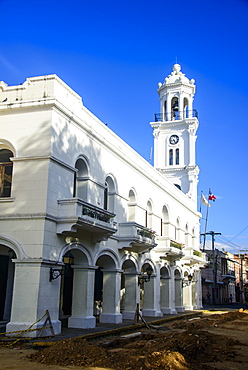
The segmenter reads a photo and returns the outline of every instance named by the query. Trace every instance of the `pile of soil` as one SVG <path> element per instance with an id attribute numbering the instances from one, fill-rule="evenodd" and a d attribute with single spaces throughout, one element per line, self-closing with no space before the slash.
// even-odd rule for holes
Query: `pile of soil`
<path id="1" fill-rule="evenodd" d="M 91 344 L 84 339 L 77 338 L 61 341 L 48 348 L 31 355 L 30 360 L 50 365 L 77 366 L 85 367 L 89 366 L 123 370 L 154 370 L 158 369 L 173 370 L 210 370 L 223 368 L 228 369 L 228 365 L 223 364 L 232 363 L 233 368 L 238 369 L 237 365 L 238 361 L 244 369 L 247 364 L 247 357 L 242 357 L 242 353 L 247 352 L 248 339 L 247 335 L 248 319 L 248 311 L 238 311 L 187 320 L 180 320 L 176 322 L 160 326 L 150 330 L 144 329 L 139 337 L 118 337 L 105 339 Z M 235 328 L 245 329 L 246 338 L 240 341 L 238 335 L 232 337 L 225 334 L 228 325 Z M 218 363 L 227 367 L 216 367 Z"/>

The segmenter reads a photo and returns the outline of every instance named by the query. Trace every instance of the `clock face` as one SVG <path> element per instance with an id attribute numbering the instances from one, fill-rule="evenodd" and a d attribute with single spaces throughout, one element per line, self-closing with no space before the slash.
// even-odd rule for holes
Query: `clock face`
<path id="1" fill-rule="evenodd" d="M 180 138 L 176 135 L 171 135 L 173 136 L 170 136 L 169 140 L 170 144 L 172 144 L 173 145 L 178 143 L 179 139 Z"/>

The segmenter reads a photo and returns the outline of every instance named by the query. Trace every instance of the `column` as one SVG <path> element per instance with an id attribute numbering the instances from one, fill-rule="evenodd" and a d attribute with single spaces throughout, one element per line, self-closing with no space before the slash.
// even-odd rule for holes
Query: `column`
<path id="1" fill-rule="evenodd" d="M 74 271 L 73 278 L 73 287 L 72 310 L 72 315 L 68 321 L 68 327 L 75 328 L 94 328 L 96 325 L 96 319 L 93 315 L 94 297 L 94 289 L 95 267 L 90 268 L 86 268 L 82 266 L 78 265 L 73 265 L 72 267 Z"/>
<path id="2" fill-rule="evenodd" d="M 176 277 L 175 280 L 175 308 L 177 312 L 183 312 L 184 310 L 182 299 L 182 279 L 178 277 Z"/>
<path id="3" fill-rule="evenodd" d="M 170 289 L 170 280 L 172 280 L 168 277 L 161 277 L 160 286 L 160 298 L 161 312 L 164 314 L 170 314 L 171 312 L 171 303 L 170 296 L 171 298 Z"/>
<path id="4" fill-rule="evenodd" d="M 182 292 L 183 290 L 183 305 L 185 310 L 193 310 L 192 297 L 193 282 L 192 282 L 187 286 L 183 287 Z"/>
<path id="5" fill-rule="evenodd" d="M 31 329 L 41 328 L 46 318 L 45 316 L 41 321 L 37 321 L 46 313 L 48 309 L 52 321 L 53 329 L 55 334 L 59 334 L 61 331 L 61 323 L 58 319 L 59 309 L 60 281 L 60 276 L 57 280 L 49 281 L 50 273 L 50 267 L 58 268 L 63 267 L 57 264 L 56 267 L 49 262 L 41 259 L 32 259 L 20 260 L 14 259 L 15 267 L 15 271 L 13 297 L 12 303 L 11 320 L 7 325 L 6 331 L 8 332 L 28 329 L 32 324 L 36 323 Z M 22 336 L 29 337 L 34 337 L 39 336 L 40 330 L 23 333 Z M 43 335 L 51 335 L 50 329 L 43 330 Z"/>
<path id="6" fill-rule="evenodd" d="M 122 322 L 122 316 L 120 312 L 120 299 L 121 277 L 121 271 L 115 271 L 103 270 L 103 293 L 102 312 L 100 315 L 100 323 L 113 323 L 118 324 Z"/>
<path id="7" fill-rule="evenodd" d="M 125 273 L 124 272 L 125 278 L 125 295 L 124 310 L 122 314 L 123 319 L 130 319 L 130 320 L 134 319 L 134 317 L 136 309 L 137 304 L 139 301 L 138 290 L 139 292 L 138 285 L 138 281 L 137 274 Z"/>
<path id="8" fill-rule="evenodd" d="M 163 315 L 160 309 L 160 276 L 151 276 L 151 278 L 149 282 L 145 282 L 144 285 L 144 302 L 142 311 L 142 315 L 145 316 L 155 317 Z"/>

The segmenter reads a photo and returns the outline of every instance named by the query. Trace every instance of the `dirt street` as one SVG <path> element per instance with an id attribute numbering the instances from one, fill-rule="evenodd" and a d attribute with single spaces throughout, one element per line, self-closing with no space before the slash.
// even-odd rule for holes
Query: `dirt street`
<path id="1" fill-rule="evenodd" d="M 142 329 L 133 335 L 121 336 L 113 336 L 88 342 L 84 339 L 78 338 L 64 340 L 42 350 L 31 349 L 30 345 L 17 343 L 13 346 L 6 347 L 6 343 L 0 343 L 0 370 L 18 370 L 22 369 L 29 370 L 99 369 L 138 370 L 154 370 L 158 369 L 173 370 L 215 370 L 219 369 L 232 370 L 246 369 L 248 365 L 248 310 L 240 310 L 226 313 L 205 312 L 197 317 L 166 322 L 160 325 L 154 325 L 149 329 Z"/>

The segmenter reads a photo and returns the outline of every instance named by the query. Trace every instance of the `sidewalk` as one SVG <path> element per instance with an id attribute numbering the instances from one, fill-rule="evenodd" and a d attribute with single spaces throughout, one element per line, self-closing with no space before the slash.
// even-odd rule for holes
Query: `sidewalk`
<path id="1" fill-rule="evenodd" d="M 109 332 L 109 334 L 113 333 L 112 334 L 120 332 L 131 332 L 139 329 L 144 327 L 145 325 L 140 319 L 138 324 L 134 324 L 134 320 L 124 320 L 121 324 L 101 323 L 97 322 L 95 328 L 82 329 L 63 327 L 62 325 L 62 332 L 54 337 L 38 338 L 33 338 L 32 341 L 37 343 L 42 342 L 53 342 L 60 341 L 64 339 L 72 338 L 77 337 L 92 337 L 104 332 Z M 167 314 L 160 317 L 144 317 L 144 319 L 148 324 L 154 325 L 158 325 L 167 321 L 194 316 L 199 315 L 205 310 L 216 311 L 228 311 L 237 310 L 241 308 L 245 309 L 246 308 L 245 304 L 237 303 L 226 303 L 224 304 L 214 304 L 216 305 L 205 304 L 202 310 L 186 311 L 181 313 L 173 314 Z M 0 326 L 0 332 L 5 332 L 5 325 Z"/>

